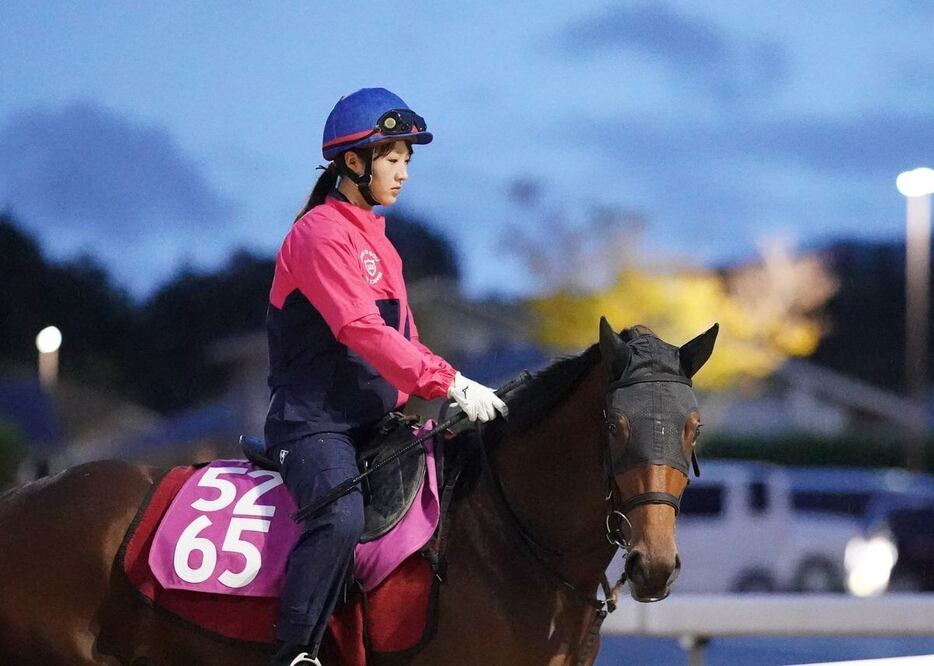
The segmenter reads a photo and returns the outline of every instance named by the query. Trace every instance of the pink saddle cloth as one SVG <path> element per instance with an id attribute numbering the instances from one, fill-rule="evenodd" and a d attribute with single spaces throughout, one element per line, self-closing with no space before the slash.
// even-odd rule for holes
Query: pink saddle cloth
<path id="1" fill-rule="evenodd" d="M 244 460 L 216 460 L 194 473 L 175 496 L 155 534 L 148 561 L 154 577 L 163 588 L 242 596 L 277 597 L 281 593 L 288 556 L 303 528 L 289 518 L 297 509 L 278 472 L 258 468 Z M 376 587 L 403 561 L 427 543 L 438 525 L 440 510 L 432 441 L 424 442 L 426 457 L 426 475 L 408 512 L 391 530 L 377 540 L 357 545 L 355 555 L 355 577 L 367 592 Z M 422 434 L 434 425 L 428 421 L 415 435 Z"/>

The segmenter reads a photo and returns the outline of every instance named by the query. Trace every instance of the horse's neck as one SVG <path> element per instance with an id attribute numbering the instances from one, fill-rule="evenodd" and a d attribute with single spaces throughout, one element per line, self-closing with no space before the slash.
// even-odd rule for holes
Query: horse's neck
<path id="1" fill-rule="evenodd" d="M 603 459 L 605 439 L 602 435 L 602 407 L 607 381 L 601 365 L 597 364 L 587 374 L 575 390 L 540 422 L 522 434 L 506 438 L 498 448 L 492 464 L 510 504 L 533 538 L 541 544 L 565 553 L 578 552 L 585 547 L 599 544 L 605 531 L 607 481 Z M 612 549 L 596 550 L 591 556 L 555 563 L 555 569 L 570 581 L 580 585 L 596 583 L 612 557 Z"/>
<path id="2" fill-rule="evenodd" d="M 566 663 L 562 658 L 577 653 L 594 611 L 554 578 L 556 574 L 587 595 L 592 595 L 613 554 L 608 545 L 582 557 L 558 558 L 536 550 L 522 538 L 490 479 L 484 477 L 455 505 L 447 557 L 449 592 L 441 597 L 438 645 L 458 645 L 457 653 L 429 646 L 420 663 L 510 663 L 523 664 Z M 602 541 L 606 508 L 601 436 L 602 402 L 607 382 L 597 365 L 562 403 L 551 409 L 547 418 L 520 435 L 508 435 L 492 449 L 489 462 L 507 500 L 527 535 L 543 546 L 569 553 Z M 465 633 L 465 627 L 473 627 L 473 633 Z"/>

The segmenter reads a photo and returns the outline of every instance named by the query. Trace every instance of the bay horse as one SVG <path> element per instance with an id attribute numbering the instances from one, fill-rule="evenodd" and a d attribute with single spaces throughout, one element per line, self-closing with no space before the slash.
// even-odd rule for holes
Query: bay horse
<path id="1" fill-rule="evenodd" d="M 474 476 L 460 488 L 448 515 L 447 575 L 439 597 L 436 631 L 428 645 L 411 660 L 413 664 L 568 665 L 591 663 L 597 652 L 600 604 L 594 596 L 618 545 L 628 548 L 625 570 L 632 597 L 646 602 L 666 597 L 680 566 L 673 532 L 679 499 L 686 485 L 700 419 L 689 379 L 711 355 L 717 332 L 716 326 L 679 348 L 661 341 L 648 328 L 637 326 L 618 334 L 601 318 L 599 343 L 538 373 L 510 398 L 510 418 L 485 430 Z M 158 474 L 152 468 L 118 461 L 97 461 L 78 466 L 0 495 L 0 664 L 260 665 L 270 653 L 255 645 L 219 641 L 166 617 L 140 602 L 114 560 L 124 534 Z M 325 642 L 321 658 L 326 666 L 338 663 Z"/>

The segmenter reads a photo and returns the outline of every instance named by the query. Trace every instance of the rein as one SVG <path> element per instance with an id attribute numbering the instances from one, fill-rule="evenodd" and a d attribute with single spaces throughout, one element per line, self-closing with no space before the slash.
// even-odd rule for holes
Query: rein
<path id="1" fill-rule="evenodd" d="M 501 483 L 493 472 L 481 437 L 479 443 L 481 464 L 484 475 L 494 490 L 494 496 L 499 507 L 509 520 L 515 533 L 519 535 L 529 554 L 540 564 L 542 569 L 560 589 L 575 600 L 598 610 L 605 609 L 606 603 L 597 598 L 593 597 L 552 569 L 545 560 L 543 553 L 559 559 L 569 559 L 578 558 L 607 547 L 607 542 L 602 541 L 572 553 L 565 553 L 540 543 L 523 524 L 509 502 Z M 615 547 L 619 545 L 609 542 Z"/>
<path id="2" fill-rule="evenodd" d="M 654 503 L 669 504 L 678 514 L 680 499 L 668 493 L 658 492 L 641 493 L 620 504 L 608 455 L 604 465 L 608 480 L 606 531 L 603 540 L 568 554 L 543 544 L 532 535 L 511 506 L 500 481 L 494 473 L 487 454 L 480 429 L 478 424 L 477 433 L 482 472 L 494 490 L 493 494 L 501 513 L 505 514 L 528 554 L 558 589 L 571 599 L 594 610 L 594 617 L 580 647 L 575 664 L 585 664 L 598 638 L 602 624 L 608 614 L 614 612 L 617 607 L 616 599 L 618 590 L 626 581 L 625 567 L 616 585 L 611 587 L 606 575 L 602 574 L 599 584 L 604 594 L 604 599 L 598 598 L 571 582 L 552 568 L 546 560 L 545 555 L 564 560 L 576 559 L 610 546 L 615 550 L 621 547 L 627 555 L 631 544 L 629 538 L 632 528 L 626 513 L 641 504 Z M 611 523 L 614 519 L 618 522 L 614 528 Z"/>

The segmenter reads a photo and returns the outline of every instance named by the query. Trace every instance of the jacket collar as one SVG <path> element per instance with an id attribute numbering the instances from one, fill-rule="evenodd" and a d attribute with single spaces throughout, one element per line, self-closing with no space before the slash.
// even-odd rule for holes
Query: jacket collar
<path id="1" fill-rule="evenodd" d="M 362 231 L 370 233 L 377 230 L 381 233 L 385 233 L 385 218 L 372 211 L 368 211 L 350 202 L 340 191 L 335 188 L 328 194 L 327 203 L 340 212 L 343 217 L 349 221 L 356 227 Z"/>

